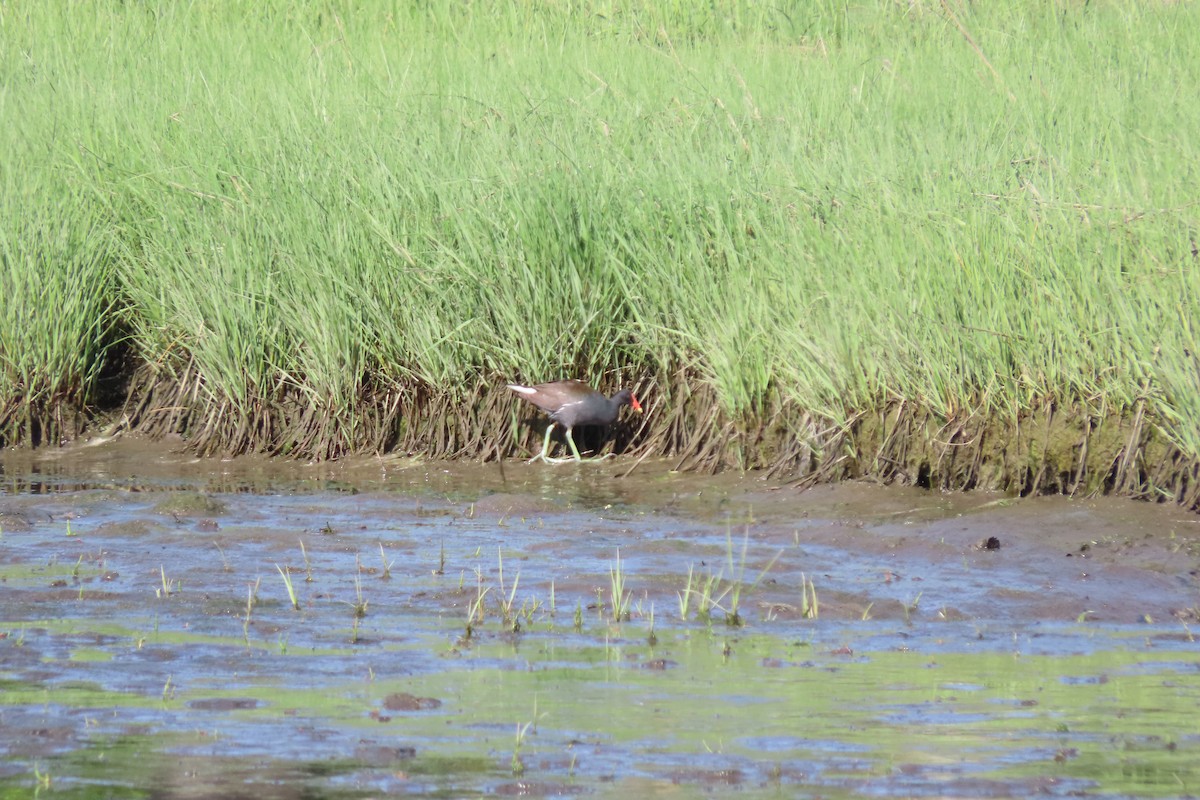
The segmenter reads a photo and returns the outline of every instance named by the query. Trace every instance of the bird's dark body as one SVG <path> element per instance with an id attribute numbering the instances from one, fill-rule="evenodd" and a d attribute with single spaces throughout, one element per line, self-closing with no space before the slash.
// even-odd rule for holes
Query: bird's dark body
<path id="1" fill-rule="evenodd" d="M 541 384 L 531 387 L 512 385 L 508 387 L 528 401 L 548 414 L 552 422 L 563 427 L 572 450 L 577 452 L 571 435 L 573 428 L 581 426 L 607 426 L 616 421 L 622 406 L 631 405 L 638 412 L 642 408 L 631 391 L 627 389 L 620 390 L 610 398 L 596 391 L 584 382 L 572 379 Z M 544 444 L 542 458 L 547 454 Z M 547 444 L 549 435 L 547 430 Z"/>
<path id="2" fill-rule="evenodd" d="M 632 393 L 627 389 L 617 393 L 611 399 L 592 389 L 582 381 L 568 380 L 531 387 L 538 393 L 525 397 L 532 403 L 548 413 L 552 420 L 568 429 L 578 426 L 608 426 L 616 420 L 621 406 L 631 403 Z"/>

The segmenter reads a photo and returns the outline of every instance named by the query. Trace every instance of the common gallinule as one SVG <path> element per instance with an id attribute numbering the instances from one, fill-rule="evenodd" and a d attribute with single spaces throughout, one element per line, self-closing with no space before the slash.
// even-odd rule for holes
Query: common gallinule
<path id="1" fill-rule="evenodd" d="M 531 387 L 509 384 L 509 388 L 537 407 L 547 412 L 553 423 L 547 429 L 541 453 L 530 461 L 542 460 L 551 463 L 560 463 L 569 459 L 552 459 L 547 456 L 551 434 L 556 424 L 564 427 L 567 441 L 576 461 L 583 461 L 573 440 L 572 429 L 576 426 L 607 426 L 616 421 L 622 405 L 630 405 L 634 411 L 641 413 L 642 407 L 629 389 L 620 390 L 610 398 L 594 390 L 584 382 L 572 379 L 541 384 Z"/>

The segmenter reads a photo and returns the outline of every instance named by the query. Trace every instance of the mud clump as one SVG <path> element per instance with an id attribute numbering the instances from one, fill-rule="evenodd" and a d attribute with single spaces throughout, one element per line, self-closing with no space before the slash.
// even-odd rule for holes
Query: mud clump
<path id="1" fill-rule="evenodd" d="M 0 531 L 17 532 L 27 532 L 32 530 L 32 525 L 27 518 L 18 515 L 0 512 Z"/>
<path id="2" fill-rule="evenodd" d="M 418 697 L 408 693 L 393 693 L 385 697 L 383 703 L 384 708 L 390 711 L 423 711 L 436 709 L 442 705 L 441 701 L 434 698 L 426 698 Z"/>
<path id="3" fill-rule="evenodd" d="M 213 711 L 225 711 L 254 709 L 258 707 L 259 701 L 253 698 L 203 698 L 191 701 L 188 705 L 191 709 Z"/>
<path id="4" fill-rule="evenodd" d="M 159 514 L 181 517 L 208 517 L 223 514 L 226 509 L 225 504 L 202 492 L 178 492 L 171 495 L 154 506 L 154 511 Z"/>
<path id="5" fill-rule="evenodd" d="M 115 522 L 106 522 L 99 526 L 98 532 L 107 536 L 120 536 L 133 537 L 144 536 L 163 529 L 163 527 L 159 522 L 143 519 L 134 519 Z"/>
<path id="6" fill-rule="evenodd" d="M 480 516 L 525 517 L 554 512 L 558 509 L 553 502 L 534 494 L 506 493 L 501 492 L 484 496 L 475 501 L 463 514 L 469 518 Z"/>
<path id="7" fill-rule="evenodd" d="M 354 759 L 362 763 L 380 767 L 387 767 L 400 762 L 410 760 L 417 756 L 416 748 L 409 746 L 392 746 L 368 744 L 362 744 L 354 750 Z"/>

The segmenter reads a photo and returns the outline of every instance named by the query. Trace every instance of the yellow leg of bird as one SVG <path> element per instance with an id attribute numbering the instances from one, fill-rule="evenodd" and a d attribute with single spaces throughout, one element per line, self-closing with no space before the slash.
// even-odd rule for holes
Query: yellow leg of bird
<path id="1" fill-rule="evenodd" d="M 567 428 L 565 431 L 566 440 L 573 454 L 573 457 L 566 457 L 554 458 L 544 457 L 543 459 L 546 463 L 555 464 L 567 463 L 571 461 L 582 462 L 580 454 L 573 440 L 571 429 Z"/>
<path id="2" fill-rule="evenodd" d="M 583 461 L 576 445 L 573 440 L 572 432 L 569 427 L 566 431 L 566 439 L 574 456 L 574 460 L 578 462 Z"/>
<path id="3" fill-rule="evenodd" d="M 551 423 L 548 427 L 545 434 L 542 451 L 537 455 L 529 459 L 527 463 L 533 463 L 537 461 L 545 461 L 552 464 L 554 461 L 548 458 L 548 449 L 552 432 L 555 427 L 555 423 Z"/>
<path id="4" fill-rule="evenodd" d="M 550 464 L 560 464 L 572 461 L 582 463 L 583 459 L 573 439 L 571 428 L 565 430 L 565 437 L 573 456 L 552 458 L 548 454 L 551 434 L 556 424 L 552 424 L 548 427 L 544 441 L 542 452 L 530 459 L 528 463 L 539 461 Z M 610 453 L 602 457 L 592 460 L 601 461 L 614 456 Z"/>

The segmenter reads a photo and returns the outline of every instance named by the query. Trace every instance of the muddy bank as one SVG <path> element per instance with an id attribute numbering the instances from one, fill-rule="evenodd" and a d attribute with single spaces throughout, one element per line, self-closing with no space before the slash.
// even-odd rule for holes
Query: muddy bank
<path id="1" fill-rule="evenodd" d="M 1200 461 L 1173 443 L 1148 406 L 1095 408 L 1085 403 L 1044 402 L 1029 411 L 999 414 L 976 408 L 948 418 L 912 402 L 893 402 L 851 415 L 847 424 L 834 424 L 819 414 L 785 405 L 771 406 L 752 419 L 726 416 L 710 388 L 642 381 L 632 383 L 650 411 L 643 417 L 624 420 L 610 431 L 580 431 L 583 446 L 596 452 L 615 452 L 633 458 L 669 458 L 674 469 L 711 474 L 727 469 L 763 470 L 771 477 L 805 484 L 862 479 L 934 489 L 986 489 L 1018 494 L 1113 495 L 1200 508 Z M 449 396 L 427 388 L 374 394 L 352 414 L 334 413 L 299 397 L 261 405 L 250 419 L 232 406 L 210 407 L 198 378 L 186 369 L 180 379 L 164 380 L 143 369 L 122 407 L 89 421 L 65 413 L 62 407 L 5 428 L 10 445 L 59 441 L 36 432 L 54 429 L 63 440 L 135 435 L 164 440 L 202 456 L 262 454 L 321 461 L 356 455 L 397 455 L 435 459 L 520 460 L 536 450 L 546 423 L 508 393 L 481 382 L 470 391 Z"/>

